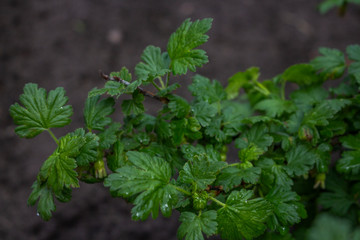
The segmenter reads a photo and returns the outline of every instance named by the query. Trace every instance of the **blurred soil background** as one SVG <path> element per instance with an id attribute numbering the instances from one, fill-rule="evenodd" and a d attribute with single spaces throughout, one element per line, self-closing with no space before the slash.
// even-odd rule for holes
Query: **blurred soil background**
<path id="1" fill-rule="evenodd" d="M 325 15 L 320 15 L 316 8 L 320 1 L 298 0 L 226 0 L 222 1 L 206 0 L 197 1 L 177 0 L 168 1 L 162 0 L 75 0 L 0 0 L 0 211 L 0 239 L 5 240 L 79 240 L 116 239 L 169 240 L 176 239 L 176 232 L 179 224 L 176 213 L 169 219 L 162 218 L 140 222 L 131 221 L 130 212 L 131 206 L 121 199 L 112 199 L 108 191 L 100 184 L 88 185 L 82 184 L 80 189 L 74 191 L 72 202 L 65 204 L 57 204 L 57 211 L 49 222 L 42 221 L 36 214 L 36 208 L 27 206 L 27 198 L 31 191 L 31 186 L 43 161 L 54 151 L 55 145 L 46 132 L 31 140 L 21 139 L 14 134 L 14 126 L 8 112 L 9 106 L 17 100 L 25 83 L 33 82 L 49 90 L 60 86 L 64 87 L 75 112 L 72 124 L 64 130 L 54 130 L 58 136 L 82 126 L 82 109 L 89 90 L 96 86 L 101 87 L 104 83 L 97 73 L 101 68 L 106 74 L 126 66 L 132 71 L 145 47 L 151 44 L 166 49 L 168 37 L 186 18 L 194 19 L 209 17 L 214 18 L 209 41 L 203 48 L 208 52 L 210 63 L 200 69 L 199 73 L 222 82 L 224 86 L 231 75 L 252 66 L 260 66 L 262 79 L 273 77 L 295 63 L 307 62 L 316 55 L 319 47 L 323 46 L 344 50 L 348 44 L 360 44 L 360 6 L 350 5 L 347 14 L 341 19 L 334 10 Z M 177 79 L 185 86 L 190 82 L 191 74 Z M 176 92 L 190 99 L 186 86 Z M 156 103 L 149 99 L 147 106 L 151 111 Z M 115 117 L 121 118 L 118 110 Z"/>

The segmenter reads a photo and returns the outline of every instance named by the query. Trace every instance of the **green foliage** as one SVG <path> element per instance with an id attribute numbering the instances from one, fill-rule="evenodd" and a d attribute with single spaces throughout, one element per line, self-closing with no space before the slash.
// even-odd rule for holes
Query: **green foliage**
<path id="1" fill-rule="evenodd" d="M 99 103 L 100 97 L 101 96 L 96 96 L 98 97 L 94 97 L 88 98 L 85 104 L 84 115 L 86 127 L 90 130 L 89 131 L 93 130 L 97 130 L 101 131 L 105 129 L 103 128 L 113 121 L 108 117 L 107 116 L 112 114 L 113 113 L 115 109 L 113 107 L 115 103 L 114 99 L 113 98 L 109 98 L 102 100 Z"/>
<path id="2" fill-rule="evenodd" d="M 153 219 L 157 218 L 159 210 L 159 206 L 164 216 L 170 216 L 173 208 L 177 203 L 177 192 L 171 185 L 169 182 L 171 177 L 171 170 L 170 165 L 161 158 L 153 157 L 144 153 L 129 151 L 127 155 L 129 161 L 132 165 L 119 168 L 105 180 L 104 185 L 110 187 L 110 191 L 116 192 L 117 196 L 127 197 L 136 196 L 134 202 L 135 206 L 132 210 L 132 218 L 135 220 L 145 220 L 151 212 Z"/>
<path id="3" fill-rule="evenodd" d="M 188 69 L 191 71 L 195 72 L 197 67 L 199 67 L 208 62 L 208 58 L 205 51 L 200 49 L 193 49 L 198 47 L 208 41 L 208 36 L 204 33 L 208 32 L 211 27 L 212 23 L 212 19 L 210 18 L 200 20 L 196 20 L 195 22 L 191 22 L 190 19 L 185 20 L 181 26 L 170 37 L 167 47 L 168 54 L 171 60 L 170 67 L 174 75 L 182 74 L 186 74 Z"/>
<path id="4" fill-rule="evenodd" d="M 217 221 L 216 223 L 217 214 L 215 210 L 210 210 L 205 212 L 201 212 L 201 214 L 197 215 L 191 212 L 183 212 L 179 219 L 182 223 L 178 230 L 178 238 L 188 240 L 203 240 L 204 238 L 202 232 L 209 236 L 215 234 L 217 229 Z"/>
<path id="5" fill-rule="evenodd" d="M 356 240 L 360 239 L 360 229 L 358 228 L 354 231 L 352 228 L 351 224 L 348 220 L 339 218 L 326 214 L 321 214 L 316 220 L 313 226 L 310 230 L 307 235 L 307 239 L 310 240 L 324 239 L 333 240 Z"/>
<path id="6" fill-rule="evenodd" d="M 324 0 L 324 1 L 320 3 L 318 7 L 320 12 L 321 13 L 323 14 L 327 12 L 333 8 L 336 7 L 339 9 L 339 14 L 342 15 L 345 13 L 346 9 L 348 3 L 359 4 L 360 4 L 360 0 Z"/>
<path id="7" fill-rule="evenodd" d="M 254 193 L 251 191 L 244 190 L 238 191 L 233 191 L 229 196 L 224 207 L 220 208 L 218 211 L 218 222 L 219 220 L 218 230 L 220 234 L 224 239 L 235 240 L 240 238 L 240 235 L 246 239 L 252 239 L 262 234 L 266 228 L 265 222 L 271 213 L 272 209 L 271 205 L 265 200 L 261 198 L 250 199 Z"/>
<path id="8" fill-rule="evenodd" d="M 359 224 L 360 214 L 359 204 L 360 196 L 360 106 L 360 45 L 351 45 L 345 49 L 346 54 L 336 49 L 320 48 L 321 55 L 308 63 L 297 64 L 289 67 L 280 75 L 261 82 L 259 69 L 255 67 L 237 73 L 228 79 L 226 88 L 218 81 L 196 74 L 188 88 L 194 99 L 190 101 L 173 93 L 181 85 L 172 82 L 176 75 L 186 74 L 188 70 L 194 71 L 208 61 L 205 51 L 197 48 L 208 40 L 207 33 L 211 26 L 212 19 L 197 20 L 193 22 L 188 19 L 171 36 L 165 53 L 155 46 L 147 46 L 141 57 L 141 62 L 135 66 L 135 80 L 127 68 L 103 76 L 106 81 L 104 87 L 91 90 L 85 103 L 84 112 L 84 126 L 57 139 L 51 129 L 68 125 L 72 114 L 72 107 L 66 104 L 68 100 L 63 89 L 59 88 L 48 92 L 34 84 L 26 84 L 19 102 L 10 106 L 10 114 L 17 126 L 15 132 L 21 137 L 32 138 L 44 131 L 48 132 L 57 145 L 54 151 L 42 164 L 28 200 L 29 205 L 37 205 L 37 212 L 45 220 L 49 220 L 55 210 L 57 201 L 66 202 L 71 200 L 72 189 L 80 186 L 80 182 L 91 183 L 103 182 L 104 186 L 109 188 L 112 196 L 124 198 L 134 206 L 131 211 L 133 220 L 145 220 L 151 215 L 155 220 L 161 212 L 164 217 L 170 217 L 173 211 L 179 211 L 181 224 L 178 230 L 178 238 L 196 240 L 215 235 L 227 240 L 248 239 L 360 239 L 360 230 L 352 227 Z M 144 104 L 146 97 L 163 104 L 154 116 L 147 114 Z M 115 110 L 115 100 L 122 95 L 128 95 L 121 102 L 121 123 L 114 121 L 111 116 Z M 331 89 L 326 88 L 328 80 L 341 78 L 339 85 Z M 328 8 L 344 2 L 330 0 L 322 8 Z M 284 94 L 289 83 L 298 86 L 288 93 Z M 146 87 L 150 84 L 154 85 L 155 94 Z M 239 154 L 233 154 L 235 146 Z"/>
<path id="9" fill-rule="evenodd" d="M 24 92 L 20 97 L 20 102 L 24 105 L 22 106 L 17 103 L 13 104 L 10 108 L 10 113 L 16 125 L 20 125 L 14 130 L 20 137 L 33 138 L 45 130 L 53 128 L 63 127 L 71 122 L 70 118 L 73 113 L 72 107 L 69 105 L 65 105 L 69 99 L 65 95 L 64 89 L 59 87 L 51 91 L 47 94 L 45 89 L 39 88 L 37 84 L 29 83 L 24 86 Z"/>

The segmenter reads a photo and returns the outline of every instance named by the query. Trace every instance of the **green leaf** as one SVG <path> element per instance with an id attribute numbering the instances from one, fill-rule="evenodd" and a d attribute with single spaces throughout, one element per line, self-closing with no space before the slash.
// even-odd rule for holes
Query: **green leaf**
<path id="1" fill-rule="evenodd" d="M 337 162 L 336 168 L 338 172 L 343 173 L 347 173 L 356 176 L 360 173 L 360 150 L 356 150 L 358 151 L 347 151 L 343 152 L 341 159 Z"/>
<path id="2" fill-rule="evenodd" d="M 253 196 L 253 192 L 242 189 L 241 191 L 233 191 L 228 198 L 225 206 L 218 210 L 218 219 L 217 217 L 218 225 L 218 231 L 223 239 L 232 240 L 237 240 L 243 237 L 246 239 L 253 239 L 253 238 L 261 235 L 266 229 L 265 223 L 267 219 L 272 212 L 272 208 L 270 204 L 265 200 L 261 198 L 249 199 Z"/>
<path id="3" fill-rule="evenodd" d="M 318 156 L 315 159 L 315 163 L 318 173 L 324 173 L 328 171 L 328 167 L 330 163 L 331 159 L 331 153 L 332 147 L 330 144 L 326 143 L 321 143 L 316 149 L 314 153 Z"/>
<path id="4" fill-rule="evenodd" d="M 322 78 L 318 75 L 316 74 L 316 70 L 314 69 L 312 65 L 306 64 L 296 64 L 286 69 L 282 75 L 283 80 L 286 81 L 295 83 L 299 85 L 300 86 L 307 86 L 316 84 L 322 81 Z"/>
<path id="5" fill-rule="evenodd" d="M 169 94 L 181 86 L 179 85 L 181 84 L 175 83 L 169 86 L 164 89 L 161 90 L 156 93 L 156 95 L 160 97 L 164 97 Z"/>
<path id="6" fill-rule="evenodd" d="M 183 98 L 179 96 L 173 95 L 172 95 L 168 97 L 170 101 L 168 104 L 169 109 L 174 113 L 176 114 L 176 117 L 181 118 L 183 118 L 187 116 L 190 111 L 190 106 L 186 99 Z"/>
<path id="7" fill-rule="evenodd" d="M 150 213 L 154 219 L 158 217 L 159 207 L 164 216 L 170 216 L 173 208 L 177 203 L 177 191 L 169 183 L 172 171 L 170 165 L 163 159 L 156 157 L 152 157 L 145 153 L 131 151 L 127 152 L 128 160 L 133 165 L 122 167 L 116 170 L 116 173 L 110 174 L 103 184 L 107 187 L 110 187 L 110 190 L 116 192 L 118 196 L 126 197 L 135 196 L 134 207 L 132 210 L 132 218 L 135 220 L 146 220 Z"/>
<path id="8" fill-rule="evenodd" d="M 360 45 L 350 45 L 346 48 L 346 52 L 350 60 L 356 61 L 360 61 Z"/>
<path id="9" fill-rule="evenodd" d="M 226 93 L 221 85 L 218 81 L 214 80 L 211 82 L 209 78 L 204 77 L 200 75 L 194 75 L 192 84 L 188 86 L 188 88 L 192 94 L 192 95 L 197 97 L 198 100 L 207 102 L 210 104 L 219 102 L 226 99 Z"/>
<path id="10" fill-rule="evenodd" d="M 246 117 L 251 116 L 252 112 L 249 105 L 231 101 L 223 101 L 222 104 L 223 109 L 222 110 L 222 122 L 223 130 L 227 136 L 234 136 L 238 135 L 241 131 L 243 126 L 243 124 L 242 120 Z"/>
<path id="11" fill-rule="evenodd" d="M 52 212 L 56 210 L 56 208 L 51 190 L 44 184 L 41 185 L 38 181 L 35 181 L 32 186 L 32 191 L 28 199 L 28 205 L 32 206 L 35 205 L 38 200 L 38 202 L 37 209 L 38 213 L 43 220 L 48 221 L 52 216 Z"/>
<path id="12" fill-rule="evenodd" d="M 337 113 L 346 106 L 351 104 L 351 101 L 346 99 L 333 99 L 329 100 L 323 101 L 310 111 L 306 113 L 303 120 L 303 124 L 313 125 L 318 126 L 325 126 L 329 124 L 328 120 L 334 118 L 334 115 Z"/>
<path id="13" fill-rule="evenodd" d="M 205 127 L 209 125 L 213 117 L 216 115 L 217 111 L 216 107 L 213 105 L 208 104 L 210 103 L 204 102 L 202 101 L 192 106 L 192 109 L 194 113 L 195 117 L 203 127 Z"/>
<path id="14" fill-rule="evenodd" d="M 282 164 L 276 164 L 273 160 L 268 158 L 263 158 L 265 159 L 261 159 L 257 162 L 257 166 L 261 168 L 261 172 L 263 176 L 267 176 L 267 178 L 269 178 L 274 182 L 263 182 L 262 180 L 262 183 L 269 184 L 271 189 L 272 187 L 273 186 L 277 186 L 281 187 L 285 189 L 291 189 L 291 185 L 293 185 L 293 181 L 292 180 L 287 173 L 284 165 Z"/>
<path id="15" fill-rule="evenodd" d="M 273 143 L 273 137 L 268 134 L 269 131 L 266 125 L 259 123 L 261 124 L 256 124 L 246 131 L 244 131 L 240 137 L 235 140 L 235 146 L 240 149 L 243 149 L 248 147 L 252 144 L 256 145 L 257 146 L 265 151 L 267 151 L 268 147 Z"/>
<path id="16" fill-rule="evenodd" d="M 237 97 L 239 93 L 240 88 L 242 88 L 244 84 L 254 81 L 257 81 L 260 75 L 258 67 L 250 67 L 252 68 L 248 68 L 245 72 L 239 72 L 235 74 L 228 79 L 228 85 L 225 90 L 227 94 L 227 98 L 229 99 L 233 99 Z"/>
<path id="17" fill-rule="evenodd" d="M 85 133 L 84 129 L 80 128 L 69 134 L 69 136 L 76 138 L 79 138 L 78 145 L 79 143 L 79 152 L 76 156 L 76 162 L 78 166 L 88 166 L 91 162 L 95 162 L 97 159 L 98 154 L 97 149 L 99 145 L 99 137 L 94 134 L 90 133 Z"/>
<path id="18" fill-rule="evenodd" d="M 300 145 L 298 144 L 290 149 L 285 155 L 287 162 L 286 169 L 287 173 L 291 176 L 300 176 L 304 174 L 307 174 L 310 169 L 312 169 L 315 162 L 315 158 L 317 158 L 317 157 L 314 152 L 310 148 L 305 145 Z"/>
<path id="19" fill-rule="evenodd" d="M 186 162 L 183 168 L 179 173 L 179 180 L 184 183 L 196 184 L 197 188 L 202 190 L 207 188 L 207 186 L 212 184 L 216 180 L 216 176 L 220 171 L 220 170 L 226 166 L 226 163 L 221 161 L 208 161 L 207 159 L 199 158 L 193 158 L 193 160 Z"/>
<path id="20" fill-rule="evenodd" d="M 182 119 L 178 120 L 172 120 L 171 123 L 171 129 L 173 133 L 173 141 L 175 146 L 179 145 L 183 142 L 186 129 L 187 122 L 186 119 Z"/>
<path id="21" fill-rule="evenodd" d="M 233 188 L 241 184 L 242 182 L 254 184 L 258 182 L 261 173 L 261 169 L 257 167 L 246 168 L 246 169 L 241 168 L 237 167 L 228 167 L 224 169 L 223 169 L 217 179 L 215 185 L 221 185 L 226 192 L 230 191 Z"/>
<path id="22" fill-rule="evenodd" d="M 320 48 L 319 51 L 322 56 L 317 57 L 310 62 L 310 63 L 317 71 L 321 71 L 328 75 L 331 78 L 337 78 L 341 76 L 344 72 L 346 67 L 344 54 L 340 51 L 336 49 L 324 48 Z"/>
<path id="23" fill-rule="evenodd" d="M 159 47 L 151 46 L 151 45 L 146 47 L 141 57 L 141 58 L 143 62 L 138 63 L 135 68 L 135 73 L 137 77 L 138 80 L 145 81 L 151 81 L 156 78 L 159 77 L 163 76 L 167 73 L 170 72 L 169 65 L 170 64 L 169 57 L 167 53 L 161 53 L 161 49 Z"/>
<path id="24" fill-rule="evenodd" d="M 329 214 L 321 214 L 316 218 L 314 223 L 307 233 L 307 240 L 317 240 L 321 239 L 332 240 L 358 240 L 357 238 L 353 237 L 352 230 L 351 222 L 346 219 L 338 218 L 333 216 Z"/>
<path id="25" fill-rule="evenodd" d="M 325 209 L 330 209 L 332 213 L 334 213 L 340 216 L 345 216 L 348 212 L 351 206 L 356 203 L 354 198 L 349 194 L 349 188 L 347 183 L 340 177 L 333 173 L 329 175 L 328 174 L 325 183 L 327 192 L 323 192 L 318 199 L 318 203 Z"/>
<path id="26" fill-rule="evenodd" d="M 105 83 L 104 88 L 99 89 L 95 87 L 95 88 L 90 91 L 88 95 L 88 98 L 96 97 L 102 95 L 106 93 L 111 96 L 117 96 L 117 97 L 124 93 L 125 91 L 126 86 L 122 83 L 117 81 L 111 80 L 110 80 Z"/>
<path id="27" fill-rule="evenodd" d="M 47 94 L 45 89 L 39 88 L 37 84 L 29 83 L 24 86 L 24 93 L 20 97 L 20 103 L 24 105 L 22 106 L 17 103 L 10 106 L 10 113 L 16 125 L 20 125 L 14 130 L 20 137 L 29 138 L 33 138 L 45 130 L 52 128 L 62 127 L 70 123 L 73 110 L 70 105 L 65 105 L 69 99 L 65 95 L 64 89 L 59 87 L 54 90 L 52 90 Z"/>
<path id="28" fill-rule="evenodd" d="M 318 7 L 321 14 L 323 14 L 327 12 L 331 9 L 335 7 L 340 7 L 344 4 L 346 0 L 324 0 L 324 1 L 320 3 Z"/>
<path id="29" fill-rule="evenodd" d="M 329 93 L 321 86 L 311 86 L 309 87 L 300 89 L 292 92 L 290 96 L 293 101 L 298 108 L 305 112 L 313 108 L 313 106 L 320 103 L 326 99 L 328 97 Z"/>
<path id="30" fill-rule="evenodd" d="M 360 45 L 351 45 L 347 47 L 346 51 L 350 60 L 351 60 L 355 61 L 351 63 L 348 70 L 348 73 L 353 75 L 358 83 L 360 83 Z M 360 4 L 360 1 L 359 2 Z"/>
<path id="31" fill-rule="evenodd" d="M 102 149 L 106 149 L 110 148 L 112 144 L 114 144 L 117 140 L 117 134 L 121 126 L 121 124 L 119 123 L 113 123 L 109 125 L 109 127 L 99 134 L 98 133 L 100 145 L 101 150 Z"/>
<path id="32" fill-rule="evenodd" d="M 157 119 L 155 127 L 155 131 L 159 138 L 162 139 L 166 139 L 170 138 L 173 134 L 171 129 L 171 125 L 166 121 L 163 119 Z"/>
<path id="33" fill-rule="evenodd" d="M 124 152 L 124 143 L 120 140 L 119 140 L 115 142 L 113 148 L 113 154 L 107 157 L 107 164 L 110 170 L 114 172 L 119 168 L 125 166 L 127 161 Z"/>
<path id="34" fill-rule="evenodd" d="M 274 123 L 278 125 L 283 125 L 283 122 L 280 121 L 276 119 L 261 115 L 256 115 L 258 116 L 252 116 L 244 118 L 242 121 L 243 124 L 249 124 L 253 125 L 257 123 Z"/>
<path id="35" fill-rule="evenodd" d="M 103 131 L 105 126 L 109 125 L 110 124 L 112 120 L 108 116 L 112 114 L 115 111 L 114 106 L 115 102 L 113 98 L 109 97 L 100 101 L 100 96 L 96 96 L 98 97 L 93 97 L 87 98 L 85 105 L 84 112 L 85 123 L 90 132 L 92 130 L 96 130 Z"/>
<path id="36" fill-rule="evenodd" d="M 142 94 L 137 90 L 132 94 L 132 99 L 130 100 L 124 100 L 121 106 L 122 110 L 125 115 L 135 114 L 136 115 L 144 112 L 145 111 L 144 106 L 142 102 L 144 101 L 144 95 Z"/>
<path id="37" fill-rule="evenodd" d="M 222 120 L 221 116 L 217 116 L 212 120 L 210 124 L 205 130 L 205 134 L 211 137 L 214 137 L 216 141 L 221 142 L 225 141 L 226 137 L 226 135 L 223 130 L 222 132 L 222 127 L 221 122 L 222 124 Z"/>
<path id="38" fill-rule="evenodd" d="M 216 233 L 217 229 L 217 221 L 216 223 L 217 213 L 213 209 L 209 211 L 205 211 L 198 215 L 191 212 L 182 212 L 179 219 L 182 223 L 179 228 L 177 235 L 179 239 L 192 240 L 204 240 L 203 233 L 207 235 L 208 237 Z"/>
<path id="39" fill-rule="evenodd" d="M 105 94 L 106 93 L 111 96 L 115 96 L 118 97 L 124 93 L 130 93 L 134 92 L 136 88 L 140 85 L 141 85 L 141 81 L 137 81 L 131 82 L 132 78 L 132 77 L 127 68 L 123 67 L 120 71 L 121 72 L 112 72 L 109 77 L 116 77 L 126 82 L 123 82 L 115 80 L 110 80 L 106 82 L 104 88 L 99 89 L 95 88 L 89 92 L 88 97 L 93 97 Z"/>
<path id="40" fill-rule="evenodd" d="M 254 109 L 259 110 L 266 112 L 266 115 L 273 118 L 278 117 L 279 117 L 284 113 L 291 113 L 295 111 L 296 109 L 292 102 L 290 101 L 278 99 L 266 99 L 261 101 L 254 106 Z"/>
<path id="41" fill-rule="evenodd" d="M 305 208 L 300 202 L 300 197 L 294 192 L 289 191 L 283 189 L 279 187 L 275 187 L 267 194 L 265 198 L 273 207 L 274 213 L 269 219 L 270 228 L 273 230 L 278 229 L 278 230 L 283 226 L 291 226 L 301 221 L 301 218 L 306 218 L 307 216 Z"/>
<path id="42" fill-rule="evenodd" d="M 54 193 L 58 193 L 65 187 L 79 187 L 77 176 L 78 175 L 75 169 L 77 166 L 75 158 L 80 154 L 81 148 L 87 142 L 84 138 L 76 134 L 68 134 L 60 139 L 58 148 L 55 151 L 44 163 L 41 168 L 39 175 L 41 180 L 47 182 L 47 186 L 52 189 Z"/>
<path id="43" fill-rule="evenodd" d="M 239 151 L 239 159 L 243 162 L 247 162 L 255 160 L 258 160 L 261 155 L 265 153 L 265 151 L 261 148 L 252 143 L 248 146 L 249 147 L 244 148 Z"/>
<path id="44" fill-rule="evenodd" d="M 211 162 L 217 162 L 221 160 L 220 155 L 218 151 L 214 149 L 212 145 L 206 145 L 205 147 L 200 144 L 198 144 L 195 146 L 189 144 L 185 144 L 181 146 L 181 150 L 184 155 L 184 158 L 190 161 L 195 160 L 193 159 L 207 160 Z"/>
<path id="45" fill-rule="evenodd" d="M 204 64 L 208 62 L 208 58 L 205 51 L 198 49 L 193 49 L 198 47 L 208 41 L 208 36 L 204 33 L 208 32 L 211 27 L 212 23 L 212 18 L 207 18 L 202 20 L 196 20 L 195 22 L 191 22 L 190 19 L 185 20 L 177 30 L 170 37 L 167 47 L 168 53 L 171 60 L 171 63 L 170 67 L 174 75 L 186 74 L 188 69 L 191 71 L 195 72 L 196 67 L 200 67 Z"/>
<path id="46" fill-rule="evenodd" d="M 341 143 L 344 148 L 355 150 L 360 150 L 360 133 L 356 134 L 358 135 L 348 135 L 340 138 Z"/>

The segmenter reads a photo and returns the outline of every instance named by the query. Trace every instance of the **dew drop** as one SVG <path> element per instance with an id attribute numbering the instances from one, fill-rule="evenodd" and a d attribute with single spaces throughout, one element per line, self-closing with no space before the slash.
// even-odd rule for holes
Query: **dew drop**
<path id="1" fill-rule="evenodd" d="M 36 215 L 39 216 L 40 216 L 39 212 L 37 212 Z"/>
<path id="2" fill-rule="evenodd" d="M 60 109 L 63 109 L 63 107 L 60 107 Z"/>

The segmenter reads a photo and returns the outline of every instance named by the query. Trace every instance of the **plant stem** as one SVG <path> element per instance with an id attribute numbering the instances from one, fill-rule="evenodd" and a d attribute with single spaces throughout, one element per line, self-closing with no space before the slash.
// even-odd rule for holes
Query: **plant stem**
<path id="1" fill-rule="evenodd" d="M 265 95 L 266 95 L 266 96 L 270 94 L 269 90 L 262 84 L 261 83 L 256 81 L 257 82 L 255 82 L 258 88 L 256 89 L 261 92 Z"/>
<path id="2" fill-rule="evenodd" d="M 47 129 L 47 131 L 55 142 L 56 142 L 56 143 L 58 146 L 59 142 L 55 135 L 54 134 L 50 129 Z"/>
<path id="3" fill-rule="evenodd" d="M 165 89 L 166 88 L 164 82 L 163 82 L 161 77 L 158 77 L 159 81 L 161 85 L 161 89 Z"/>
<path id="4" fill-rule="evenodd" d="M 157 96 L 153 93 L 146 90 L 140 87 L 137 87 L 137 91 L 138 90 L 145 96 L 150 97 L 162 102 L 162 103 L 167 104 L 169 101 L 170 100 L 165 97 L 161 97 Z M 116 81 L 120 82 L 126 86 L 129 86 L 130 84 L 130 83 L 115 76 L 114 77 L 110 77 L 107 75 L 101 72 L 100 71 L 100 75 L 103 79 L 108 81 L 109 80 Z M 156 84 L 156 86 L 154 85 L 158 90 L 162 90 Z M 153 84 L 155 84 L 154 82 Z"/>
<path id="5" fill-rule="evenodd" d="M 180 187 L 176 186 L 172 184 L 169 184 L 176 189 L 176 190 L 185 194 L 186 195 L 187 195 L 191 196 L 192 194 L 184 189 Z"/>
<path id="6" fill-rule="evenodd" d="M 223 207 L 226 207 L 226 204 L 225 204 L 213 197 L 209 196 L 209 199 L 216 203 L 217 204 Z"/>
<path id="7" fill-rule="evenodd" d="M 228 167 L 234 167 L 240 165 L 240 163 L 232 163 L 234 164 L 229 164 Z"/>
<path id="8" fill-rule="evenodd" d="M 153 81 L 151 81 L 151 82 L 155 88 L 159 91 L 161 91 L 161 88 Z"/>

